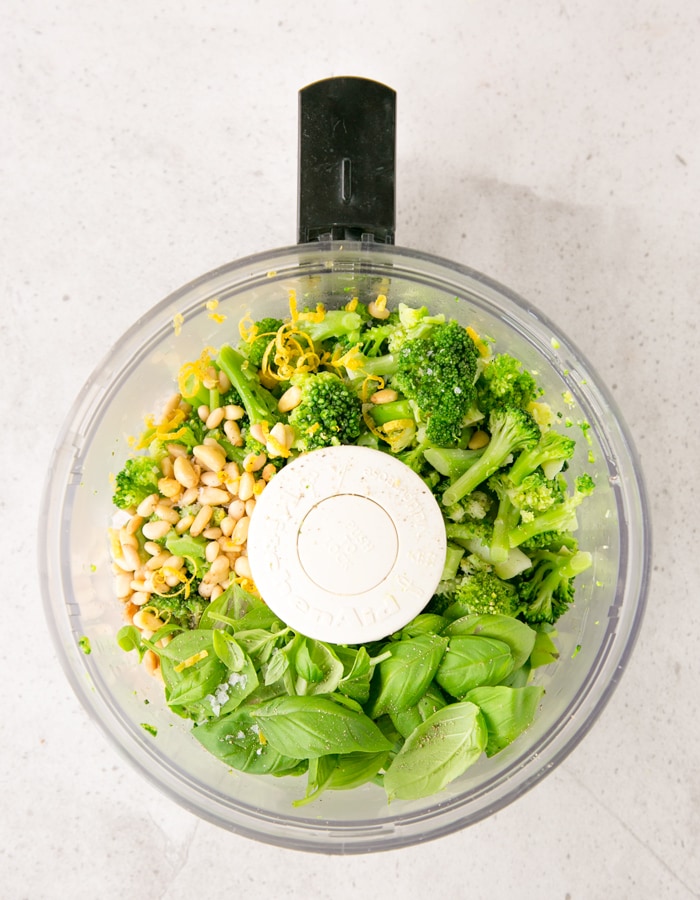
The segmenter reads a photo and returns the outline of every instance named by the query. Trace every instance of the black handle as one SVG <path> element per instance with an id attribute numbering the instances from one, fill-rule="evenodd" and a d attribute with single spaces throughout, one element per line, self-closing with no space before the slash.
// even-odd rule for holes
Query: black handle
<path id="1" fill-rule="evenodd" d="M 335 77 L 313 83 L 299 91 L 299 174 L 298 197 L 298 242 L 303 243 L 318 240 L 372 240 L 393 245 L 395 224 L 395 150 L 396 94 L 391 88 L 371 80 L 354 77 Z"/>

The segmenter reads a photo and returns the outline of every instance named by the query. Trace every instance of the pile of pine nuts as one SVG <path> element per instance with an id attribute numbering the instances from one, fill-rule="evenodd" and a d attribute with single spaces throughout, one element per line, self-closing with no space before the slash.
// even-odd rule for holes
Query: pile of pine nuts
<path id="1" fill-rule="evenodd" d="M 247 553 L 247 535 L 256 500 L 277 470 L 264 453 L 246 455 L 242 466 L 226 459 L 225 449 L 210 435 L 190 453 L 182 443 L 167 443 L 167 455 L 159 462 L 161 477 L 158 482 L 158 491 L 145 498 L 121 526 L 110 529 L 110 543 L 116 595 L 123 605 L 125 619 L 148 638 L 167 622 L 158 616 L 158 595 L 185 585 L 189 578 L 184 558 L 170 554 L 160 542 L 172 529 L 179 535 L 202 536 L 206 541 L 205 554 L 209 567 L 198 587 L 199 595 L 213 601 L 235 580 L 254 588 Z M 209 431 L 221 427 L 234 447 L 244 444 L 238 423 L 245 413 L 241 406 L 224 406 L 211 410 L 201 406 L 197 412 Z M 144 664 L 151 673 L 159 672 L 158 655 L 149 649 L 144 656 Z M 179 408 L 190 412 L 178 393 L 168 402 L 165 415 Z"/>

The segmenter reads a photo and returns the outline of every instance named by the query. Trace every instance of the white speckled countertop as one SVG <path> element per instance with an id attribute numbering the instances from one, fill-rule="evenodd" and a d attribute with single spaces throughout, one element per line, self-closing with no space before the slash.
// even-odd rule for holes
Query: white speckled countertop
<path id="1" fill-rule="evenodd" d="M 114 4 L 75 0 L 4 0 L 0 13 L 0 272 L 3 392 L 2 514 L 12 578 L 7 581 L 0 653 L 5 711 L 0 755 L 4 801 L 0 825 L 0 893 L 6 900 L 231 897 L 348 900 L 387 891 L 397 897 L 512 898 L 700 898 L 700 710 L 698 646 L 700 565 L 695 487 L 700 470 L 698 295 L 700 291 L 700 20 L 696 4 L 683 0 L 575 0 L 396 2 L 129 0 Z M 77 702 L 60 668 L 45 623 L 36 573 L 36 532 L 42 481 L 59 428 L 82 384 L 120 334 L 156 301 L 199 274 L 256 250 L 291 244 L 295 239 L 297 90 L 311 81 L 337 74 L 364 75 L 394 86 L 399 96 L 397 242 L 469 264 L 526 296 L 572 336 L 613 391 L 635 440 L 648 483 L 655 538 L 653 574 L 645 622 L 630 664 L 604 713 L 578 748 L 535 789 L 484 822 L 423 846 L 354 858 L 309 855 L 252 842 L 199 820 L 156 791 L 117 755 Z"/>

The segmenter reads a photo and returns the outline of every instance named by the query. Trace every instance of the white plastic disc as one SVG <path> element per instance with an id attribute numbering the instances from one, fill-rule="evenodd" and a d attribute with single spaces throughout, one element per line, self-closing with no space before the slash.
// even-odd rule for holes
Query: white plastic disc
<path id="1" fill-rule="evenodd" d="M 300 456 L 278 472 L 259 497 L 250 524 L 247 546 L 253 580 L 266 603 L 287 625 L 304 635 L 333 643 L 354 644 L 380 639 L 403 627 L 423 609 L 437 587 L 444 566 L 446 550 L 445 528 L 439 505 L 420 477 L 403 463 L 385 453 L 365 447 L 343 446 L 320 449 Z"/>

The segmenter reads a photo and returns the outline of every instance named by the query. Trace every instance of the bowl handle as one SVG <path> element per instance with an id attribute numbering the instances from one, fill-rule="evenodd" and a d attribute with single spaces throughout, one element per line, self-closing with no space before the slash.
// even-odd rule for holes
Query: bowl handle
<path id="1" fill-rule="evenodd" d="M 395 144 L 396 94 L 394 90 L 375 81 L 356 77 L 334 77 L 312 83 L 299 91 L 298 243 L 322 240 L 373 240 L 379 243 L 393 244 L 395 223 Z"/>

